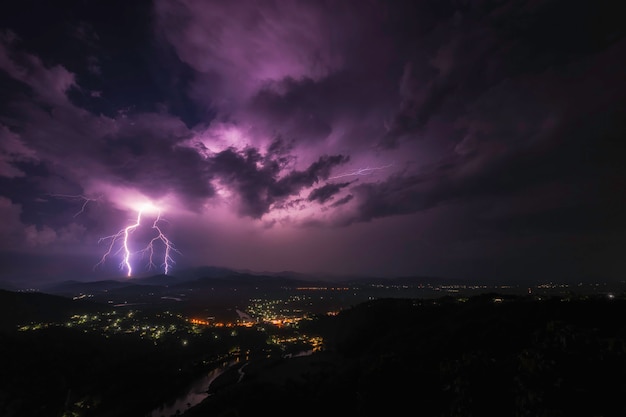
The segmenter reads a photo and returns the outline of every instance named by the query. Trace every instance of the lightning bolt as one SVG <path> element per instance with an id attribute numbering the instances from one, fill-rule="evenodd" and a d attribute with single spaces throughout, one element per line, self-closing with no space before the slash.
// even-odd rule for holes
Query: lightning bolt
<path id="1" fill-rule="evenodd" d="M 85 212 L 87 205 L 91 202 L 96 202 L 100 198 L 91 198 L 84 195 L 76 195 L 56 194 L 49 194 L 50 196 L 58 198 L 73 200 L 82 200 L 83 202 L 80 210 L 73 215 L 74 218 Z"/>
<path id="2" fill-rule="evenodd" d="M 123 259 L 120 265 L 120 269 L 127 268 L 127 276 L 130 277 L 132 273 L 132 267 L 130 263 L 131 252 L 129 248 L 128 241 L 130 233 L 138 227 L 140 227 L 142 210 L 137 212 L 137 218 L 135 224 L 126 227 L 122 229 L 116 234 L 104 237 L 99 239 L 98 243 L 108 240 L 111 242 L 107 250 L 102 257 L 100 261 L 96 266 L 103 265 L 106 259 L 112 252 L 117 241 L 121 239 L 122 243 L 120 248 L 116 253 L 123 251 L 124 253 Z"/>
<path id="3" fill-rule="evenodd" d="M 162 221 L 160 211 L 153 222 L 152 229 L 156 230 L 157 234 L 148 244 L 142 252 L 145 253 L 149 253 L 149 268 L 156 267 L 153 260 L 154 258 L 154 243 L 160 241 L 165 247 L 162 266 L 166 275 L 168 274 L 171 267 L 175 262 L 171 255 L 172 250 L 178 252 L 178 251 L 162 231 L 158 225 L 159 222 Z"/>
<path id="4" fill-rule="evenodd" d="M 161 265 L 164 269 L 165 274 L 168 274 L 172 266 L 175 262 L 172 257 L 172 252 L 179 252 L 163 232 L 158 223 L 164 221 L 161 216 L 161 210 L 157 207 L 150 203 L 142 206 L 137 210 L 137 215 L 133 224 L 129 225 L 112 235 L 100 238 L 98 242 L 110 241 L 109 246 L 98 263 L 94 268 L 104 264 L 108 257 L 117 254 L 122 253 L 122 260 L 120 264 L 120 269 L 126 270 L 127 277 L 130 277 L 134 271 L 131 263 L 134 253 L 131 249 L 129 241 L 132 233 L 142 225 L 142 217 L 145 212 L 156 212 L 156 216 L 151 228 L 156 231 L 156 236 L 149 240 L 146 246 L 136 253 L 148 254 L 149 259 L 148 264 L 149 269 L 156 267 L 154 262 L 155 250 L 154 244 L 160 241 L 163 245 L 164 249 L 163 261 Z"/>
<path id="5" fill-rule="evenodd" d="M 392 164 L 387 165 L 378 167 L 373 167 L 359 168 L 355 170 L 347 172 L 331 177 L 327 178 L 330 179 L 334 179 L 341 178 L 349 176 L 363 176 L 370 175 L 373 171 L 385 169 L 390 167 L 394 165 Z"/>

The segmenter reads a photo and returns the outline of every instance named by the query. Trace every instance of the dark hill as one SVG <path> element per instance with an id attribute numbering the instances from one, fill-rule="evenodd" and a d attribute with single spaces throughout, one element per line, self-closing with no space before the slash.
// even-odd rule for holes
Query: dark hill
<path id="1" fill-rule="evenodd" d="M 74 314 L 81 314 L 102 311 L 110 307 L 85 300 L 75 300 L 61 296 L 39 293 L 29 293 L 0 290 L 0 329 L 15 329 L 15 326 L 31 322 L 50 322 L 63 320 Z"/>
<path id="2" fill-rule="evenodd" d="M 338 415 L 375 416 L 409 414 L 428 416 L 626 416 L 623 399 L 626 394 L 626 326 L 622 320 L 626 313 L 626 300 L 602 298 L 571 300 L 557 298 L 540 300 L 529 297 L 503 297 L 496 294 L 486 294 L 461 302 L 451 297 L 430 300 L 408 299 L 380 299 L 358 305 L 335 316 L 322 317 L 302 327 L 302 331 L 321 334 L 326 342 L 326 350 L 305 357 L 273 359 L 254 361 L 219 380 L 212 387 L 212 395 L 202 403 L 186 412 L 183 416 L 251 416 L 267 414 L 286 416 L 296 414 L 300 416 Z"/>

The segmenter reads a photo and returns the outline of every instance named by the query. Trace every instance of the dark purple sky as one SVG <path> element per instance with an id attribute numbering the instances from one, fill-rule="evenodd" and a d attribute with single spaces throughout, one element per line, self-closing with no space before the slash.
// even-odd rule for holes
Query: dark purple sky
<path id="1" fill-rule="evenodd" d="M 135 274 L 148 273 L 149 251 L 139 252 L 162 231 L 174 245 L 170 273 L 203 264 L 241 269 L 386 276 L 415 275 L 508 280 L 523 278 L 617 280 L 626 277 L 625 165 L 621 144 L 626 138 L 626 43 L 622 13 L 608 1 L 397 1 L 331 0 L 217 1 L 193 0 L 115 1 L 77 0 L 60 2 L 20 1 L 0 8 L 0 281 L 90 280 L 126 275 L 124 228 L 136 224 L 138 211 L 151 204 L 153 209 L 142 212 L 141 224 L 128 230 L 128 260 Z M 154 240 L 154 273 L 163 272 L 163 240 Z"/>

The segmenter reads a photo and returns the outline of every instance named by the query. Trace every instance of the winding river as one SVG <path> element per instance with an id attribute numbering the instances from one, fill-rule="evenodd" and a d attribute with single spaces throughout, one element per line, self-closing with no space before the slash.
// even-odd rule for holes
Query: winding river
<path id="1" fill-rule="evenodd" d="M 236 360 L 225 363 L 221 366 L 211 371 L 206 375 L 195 381 L 189 388 L 187 392 L 174 400 L 170 401 L 155 409 L 148 415 L 151 417 L 168 417 L 175 416 L 177 411 L 181 414 L 190 408 L 198 404 L 208 396 L 208 390 L 212 382 L 218 377 L 232 366 L 240 362 Z"/>
<path id="2" fill-rule="evenodd" d="M 210 386 L 217 378 L 231 367 L 241 363 L 238 358 L 228 362 L 224 362 L 221 366 L 212 370 L 206 375 L 193 382 L 189 387 L 187 392 L 174 400 L 168 402 L 153 410 L 149 415 L 151 417 L 169 417 L 176 416 L 177 410 L 181 415 L 190 408 L 198 404 L 209 396 L 208 391 Z M 290 358 L 301 356 L 307 356 L 312 354 L 313 350 L 307 350 L 292 354 L 288 354 L 283 357 Z M 244 369 L 249 363 L 245 363 L 238 371 L 239 375 L 238 382 L 241 382 L 245 374 Z"/>

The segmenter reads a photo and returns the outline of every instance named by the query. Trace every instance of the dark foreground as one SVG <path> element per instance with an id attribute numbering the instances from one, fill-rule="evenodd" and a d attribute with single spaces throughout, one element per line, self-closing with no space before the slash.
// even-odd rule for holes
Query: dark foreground
<path id="1" fill-rule="evenodd" d="M 318 316 L 301 324 L 298 332 L 323 336 L 325 349 L 307 356 L 289 358 L 267 349 L 265 334 L 255 330 L 243 331 L 228 342 L 197 343 L 191 348 L 125 337 L 113 338 L 61 328 L 35 332 L 19 332 L 6 328 L 0 334 L 0 416 L 143 416 L 211 365 L 208 360 L 235 347 L 251 353 L 211 385 L 211 395 L 202 403 L 180 413 L 186 417 L 343 415 L 348 416 L 414 415 L 429 416 L 626 416 L 626 301 L 620 297 L 542 298 L 486 294 L 463 299 L 449 297 L 436 299 L 381 299 L 359 304 L 334 316 Z"/>
<path id="2" fill-rule="evenodd" d="M 329 415 L 362 416 L 400 415 L 437 416 L 626 416 L 626 324 L 626 302 L 622 300 L 595 299 L 579 300 L 516 298 L 502 299 L 495 295 L 484 295 L 461 303 L 453 299 L 442 299 L 431 301 L 388 299 L 362 304 L 338 316 L 311 324 L 328 337 L 328 352 L 307 357 L 270 361 L 245 368 L 245 377 L 241 382 L 217 388 L 214 396 L 184 416 L 249 416 L 266 414 L 310 416 Z"/>

